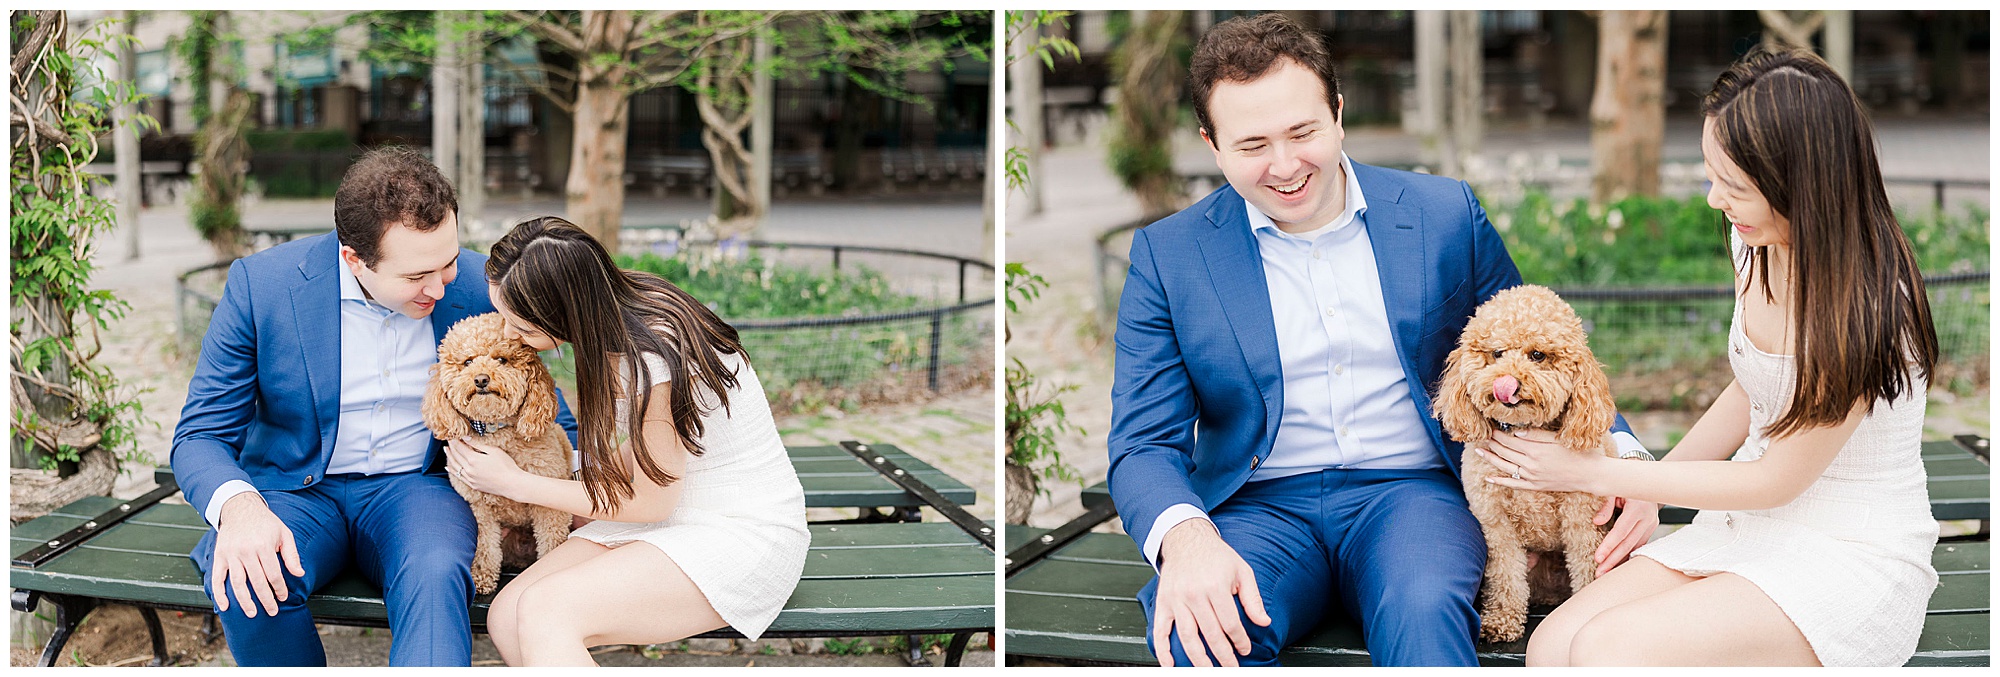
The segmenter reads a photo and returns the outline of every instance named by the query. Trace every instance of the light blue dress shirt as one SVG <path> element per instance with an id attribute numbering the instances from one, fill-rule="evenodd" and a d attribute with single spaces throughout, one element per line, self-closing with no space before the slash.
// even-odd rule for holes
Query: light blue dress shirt
<path id="1" fill-rule="evenodd" d="M 359 283 L 343 262 L 339 266 L 341 353 L 341 391 L 335 443 L 325 474 L 380 474 L 423 470 L 432 437 L 422 418 L 421 403 L 438 353 L 431 315 L 417 320 L 368 299 Z M 218 488 L 209 502 L 207 521 L 217 526 L 223 505 L 237 494 L 256 491 L 249 483 L 236 479 Z"/>

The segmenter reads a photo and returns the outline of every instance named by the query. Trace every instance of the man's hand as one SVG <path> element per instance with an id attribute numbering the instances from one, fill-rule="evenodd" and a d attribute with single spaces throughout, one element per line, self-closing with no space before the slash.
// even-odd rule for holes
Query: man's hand
<path id="1" fill-rule="evenodd" d="M 1631 552 L 1648 542 L 1659 523 L 1658 504 L 1649 502 L 1610 496 L 1594 518 L 1593 524 L 1602 525 L 1611 520 L 1614 509 L 1622 506 L 1615 523 L 1593 555 L 1597 564 L 1596 576 L 1601 577 L 1627 560 Z"/>
<path id="2" fill-rule="evenodd" d="M 291 530 L 271 511 L 260 495 L 253 492 L 245 492 L 230 498 L 221 511 L 213 560 L 210 567 L 211 589 L 219 612 L 229 610 L 230 588 L 247 618 L 256 618 L 258 605 L 249 603 L 253 596 L 269 616 L 278 613 L 277 603 L 288 598 L 288 588 L 283 575 L 288 570 L 293 576 L 303 576 L 304 572 Z"/>
<path id="3" fill-rule="evenodd" d="M 1263 608 L 1253 570 L 1221 537 L 1212 523 L 1204 519 L 1188 519 L 1171 528 L 1163 540 L 1159 556 L 1161 568 L 1153 622 L 1153 646 L 1161 667 L 1173 665 L 1168 632 L 1178 632 L 1183 648 L 1195 666 L 1209 667 L 1208 653 L 1212 653 L 1223 666 L 1235 667 L 1237 655 L 1247 655 L 1253 647 L 1239 617 L 1236 597 L 1241 599 L 1243 615 L 1262 627 L 1271 623 Z"/>

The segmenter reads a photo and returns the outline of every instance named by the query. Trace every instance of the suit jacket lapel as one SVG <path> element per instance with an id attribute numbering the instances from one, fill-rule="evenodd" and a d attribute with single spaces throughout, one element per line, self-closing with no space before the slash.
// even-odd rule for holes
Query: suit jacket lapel
<path id="1" fill-rule="evenodd" d="M 1355 163 L 1357 179 L 1368 202 L 1368 207 L 1362 218 L 1374 253 L 1390 326 L 1407 376 L 1415 380 L 1418 373 L 1413 367 L 1419 340 L 1426 330 L 1426 284 L 1423 235 L 1419 226 L 1423 215 L 1418 207 L 1400 202 L 1404 190 L 1401 184 L 1388 179 L 1375 168 Z"/>
<path id="2" fill-rule="evenodd" d="M 1283 393 L 1281 364 L 1267 282 L 1254 236 L 1247 220 L 1245 201 L 1232 190 L 1222 199 L 1217 199 L 1206 215 L 1216 228 L 1197 240 L 1222 308 L 1241 350 L 1252 379 L 1266 406 L 1267 434 L 1275 434 Z"/>
<path id="3" fill-rule="evenodd" d="M 308 250 L 299 267 L 302 279 L 290 289 L 297 328 L 318 428 L 325 432 L 321 447 L 322 458 L 331 451 L 334 429 L 338 418 L 341 377 L 341 325 L 339 274 L 346 274 L 339 265 L 338 242 L 334 235 L 328 234 Z"/>

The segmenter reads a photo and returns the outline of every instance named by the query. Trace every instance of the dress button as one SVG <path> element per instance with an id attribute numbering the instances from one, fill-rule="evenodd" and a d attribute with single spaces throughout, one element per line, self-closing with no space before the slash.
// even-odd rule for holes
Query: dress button
<path id="1" fill-rule="evenodd" d="M 1735 354 L 1740 356 L 1743 355 L 1743 351 L 1740 345 L 1732 346 Z"/>

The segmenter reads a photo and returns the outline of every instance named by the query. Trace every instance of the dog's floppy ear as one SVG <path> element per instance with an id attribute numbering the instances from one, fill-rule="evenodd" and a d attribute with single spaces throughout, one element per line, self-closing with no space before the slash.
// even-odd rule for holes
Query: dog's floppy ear
<path id="1" fill-rule="evenodd" d="M 1601 449 L 1603 437 L 1612 425 L 1615 415 L 1615 403 L 1609 390 L 1608 377 L 1587 347 L 1583 347 L 1572 363 L 1576 372 L 1574 382 L 1561 427 L 1557 432 L 1558 441 L 1567 449 L 1586 451 Z"/>
<path id="2" fill-rule="evenodd" d="M 516 423 L 520 428 L 520 434 L 527 439 L 538 439 L 544 435 L 555 420 L 557 412 L 555 385 L 550 373 L 540 358 L 531 351 L 524 351 L 529 386 L 516 417 Z"/>
<path id="3" fill-rule="evenodd" d="M 1482 442 L 1491 438 L 1495 431 L 1491 422 L 1477 410 L 1468 392 L 1466 380 L 1476 367 L 1467 362 L 1476 358 L 1462 336 L 1459 345 L 1449 354 L 1433 404 L 1434 413 L 1448 438 L 1465 443 Z"/>
<path id="4" fill-rule="evenodd" d="M 437 439 L 448 441 L 469 435 L 471 431 L 466 418 L 453 407 L 447 399 L 443 373 L 444 367 L 441 363 L 431 366 L 431 378 L 427 386 L 422 405 L 423 417 L 426 425 Z"/>

